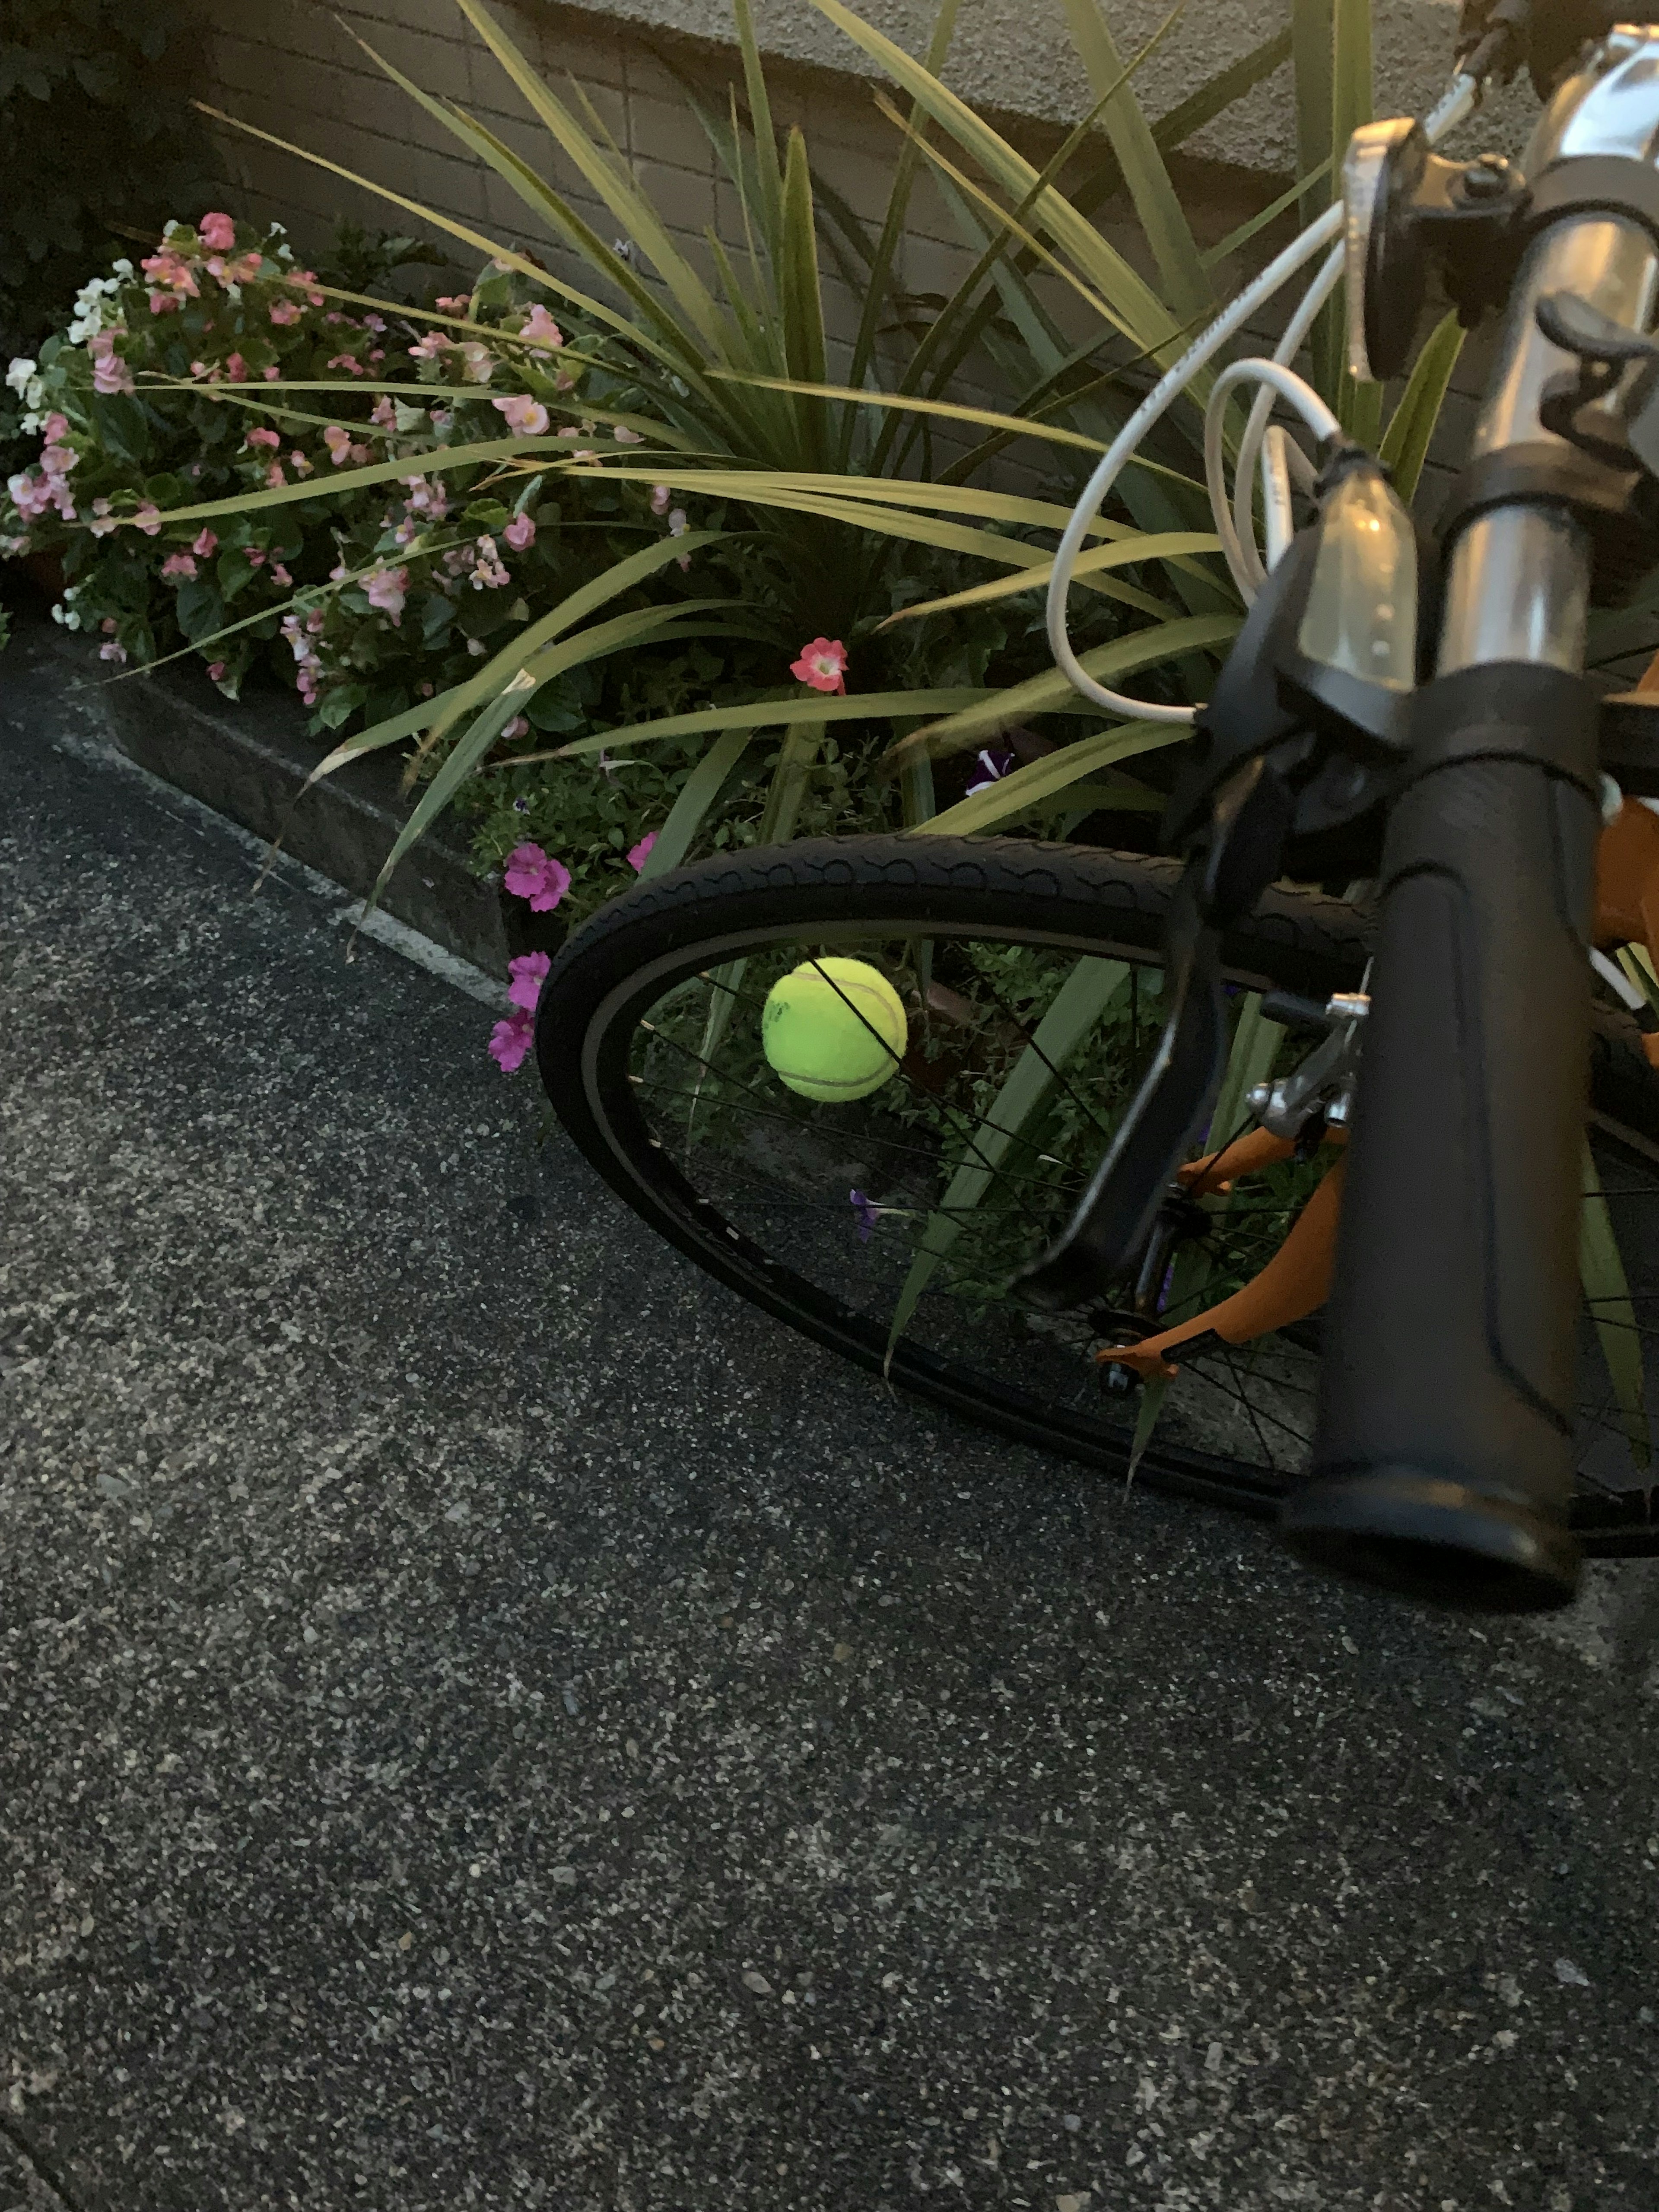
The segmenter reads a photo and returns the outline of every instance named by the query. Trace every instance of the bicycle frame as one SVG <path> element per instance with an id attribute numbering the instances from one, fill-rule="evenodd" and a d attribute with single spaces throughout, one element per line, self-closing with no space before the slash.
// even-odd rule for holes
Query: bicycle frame
<path id="1" fill-rule="evenodd" d="M 1432 679 L 1415 695 L 1409 751 L 1389 808 L 1371 996 L 1326 1334 L 1312 1480 L 1288 1502 L 1282 1525 L 1305 1557 L 1395 1586 L 1507 1609 L 1559 1603 L 1575 1591 L 1579 1559 L 1567 1528 L 1578 1302 L 1577 1236 L 1588 1062 L 1592 898 L 1601 818 L 1597 700 L 1582 672 L 1597 549 L 1595 463 L 1545 422 L 1553 395 L 1578 364 L 1540 329 L 1540 303 L 1563 294 L 1628 331 L 1645 329 L 1659 289 L 1659 29 L 1615 31 L 1556 92 L 1528 149 L 1531 225 L 1467 472 L 1441 530 L 1445 581 Z"/>
<path id="2" fill-rule="evenodd" d="M 1364 1039 L 1346 1154 L 1263 1275 L 1205 1317 L 1111 1356 L 1147 1375 L 1170 1371 L 1169 1352 L 1207 1330 L 1235 1343 L 1328 1304 L 1312 1477 L 1287 1500 L 1281 1523 L 1291 1545 L 1317 1565 L 1461 1605 L 1517 1610 L 1565 1602 L 1576 1589 L 1579 1553 L 1567 1528 L 1578 1303 L 1577 1242 L 1593 948 L 1638 937 L 1659 954 L 1659 823 L 1626 802 L 1603 841 L 1600 701 L 1583 672 L 1588 616 L 1598 580 L 1656 517 L 1642 505 L 1659 434 L 1632 414 L 1638 391 L 1659 404 L 1659 350 L 1644 337 L 1659 293 L 1659 26 L 1619 27 L 1582 58 L 1547 104 L 1523 165 L 1441 161 L 1431 144 L 1475 103 L 1474 76 L 1516 48 L 1512 4 L 1425 130 L 1401 120 L 1358 133 L 1346 172 L 1349 325 L 1357 374 L 1393 373 L 1422 301 L 1425 253 L 1438 252 L 1465 319 L 1504 304 L 1504 333 L 1465 474 L 1440 528 L 1440 586 L 1416 674 L 1367 683 L 1366 650 L 1401 668 L 1400 592 L 1415 593 L 1415 555 L 1376 470 L 1287 364 L 1335 272 L 1327 263 L 1272 362 L 1239 362 L 1217 380 L 1208 438 L 1216 520 L 1251 617 L 1198 727 L 1204 742 L 1169 821 L 1192 855 L 1169 953 L 1176 1001 L 1161 1058 L 1063 1238 L 1025 1279 L 1029 1294 L 1057 1304 L 1140 1233 L 1161 1162 L 1178 1160 L 1219 1079 L 1214 942 L 1228 911 L 1275 873 L 1285 839 L 1346 756 L 1364 802 L 1386 807 L 1376 945 L 1364 1022 L 1349 1014 L 1347 1061 Z M 1265 565 L 1252 540 L 1247 476 L 1231 502 L 1220 476 L 1219 403 L 1238 380 L 1261 385 L 1240 455 L 1248 470 L 1275 391 L 1298 410 L 1326 456 L 1315 526 Z M 1221 1160 L 1192 1162 L 1177 1180 L 1194 1191 L 1289 1151 L 1284 1132 L 1265 1130 Z M 1145 404 L 1143 430 L 1239 320 L 1237 302 Z M 1316 226 L 1252 289 L 1279 284 L 1327 242 Z M 1353 558 L 1353 531 L 1393 532 L 1392 571 Z M 1091 511 L 1133 447 L 1126 430 L 1079 505 Z M 1332 623 L 1328 568 L 1359 579 L 1358 600 Z M 1063 666 L 1066 548 L 1050 593 L 1050 628 Z M 1659 790 L 1659 742 L 1638 739 L 1638 789 Z M 1344 641 L 1308 657 L 1313 634 Z"/>

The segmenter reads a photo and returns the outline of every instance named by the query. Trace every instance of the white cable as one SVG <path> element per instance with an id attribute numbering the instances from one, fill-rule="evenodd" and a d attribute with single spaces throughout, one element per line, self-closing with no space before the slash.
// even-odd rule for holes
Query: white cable
<path id="1" fill-rule="evenodd" d="M 1083 669 L 1072 647 L 1066 626 L 1066 605 L 1073 574 L 1090 526 L 1128 459 L 1176 397 L 1251 313 L 1337 236 L 1345 214 L 1339 202 L 1281 252 L 1170 368 L 1129 418 L 1099 462 L 1077 501 L 1056 552 L 1047 600 L 1047 634 L 1057 665 L 1080 694 L 1123 718 L 1190 724 L 1197 709 L 1135 700 L 1102 686 Z"/>
<path id="2" fill-rule="evenodd" d="M 1071 645 L 1066 623 L 1066 605 L 1073 573 L 1089 529 L 1127 462 L 1179 393 L 1250 315 L 1343 229 L 1346 212 L 1340 199 L 1279 254 L 1171 368 L 1123 426 L 1082 490 L 1058 548 L 1047 598 L 1047 633 L 1055 663 L 1080 694 L 1123 718 L 1191 724 L 1198 709 L 1135 700 L 1098 684 L 1083 669 Z M 1430 145 L 1435 145 L 1478 106 L 1484 88 L 1476 79 L 1459 75 L 1423 125 Z M 1341 263 L 1334 254 L 1310 291 L 1316 315 L 1323 301 L 1328 270 Z M 1217 507 L 1218 525 L 1225 544 L 1230 530 L 1221 526 L 1226 507 L 1224 495 Z"/>
<path id="3" fill-rule="evenodd" d="M 1256 404 L 1266 399 L 1269 410 L 1275 394 L 1297 409 L 1318 445 L 1341 435 L 1340 421 L 1312 386 L 1282 362 L 1250 357 L 1233 363 L 1217 378 L 1206 408 L 1204 429 L 1205 472 L 1231 567 L 1241 549 L 1231 530 L 1231 518 L 1226 513 L 1224 428 L 1227 396 L 1243 383 L 1258 383 L 1265 387 Z"/>
<path id="4" fill-rule="evenodd" d="M 1267 574 L 1255 542 L 1252 489 L 1262 439 L 1273 405 L 1271 391 L 1261 392 L 1250 412 L 1237 455 L 1232 507 L 1234 539 L 1240 550 L 1243 575 L 1230 553 L 1229 564 L 1247 605 L 1252 603 Z M 1346 244 L 1334 250 L 1285 331 L 1272 357 L 1279 362 L 1292 363 L 1310 333 L 1313 323 L 1342 278 L 1346 252 Z M 1460 76 L 1424 125 L 1425 137 L 1432 148 L 1478 106 L 1480 88 L 1474 80 Z"/>
<path id="5" fill-rule="evenodd" d="M 1436 146 L 1480 106 L 1484 92 L 1483 81 L 1462 74 L 1454 76 L 1440 102 L 1423 122 L 1424 133 L 1431 148 Z"/>
<path id="6" fill-rule="evenodd" d="M 1263 512 L 1263 556 L 1265 568 L 1270 574 L 1291 544 L 1295 528 L 1289 454 L 1292 449 L 1288 434 L 1279 425 L 1270 425 L 1264 434 L 1261 457 L 1261 483 Z"/>
<path id="7" fill-rule="evenodd" d="M 1222 526 L 1227 507 L 1224 483 L 1211 483 L 1211 498 L 1230 568 L 1247 605 L 1252 604 L 1267 574 L 1255 543 L 1252 487 L 1255 467 L 1273 404 L 1273 392 L 1270 386 L 1259 392 L 1249 415 L 1237 459 L 1231 528 Z M 1300 351 L 1315 320 L 1341 279 L 1346 250 L 1340 244 L 1328 256 L 1285 330 L 1272 357 L 1276 363 L 1290 365 Z"/>

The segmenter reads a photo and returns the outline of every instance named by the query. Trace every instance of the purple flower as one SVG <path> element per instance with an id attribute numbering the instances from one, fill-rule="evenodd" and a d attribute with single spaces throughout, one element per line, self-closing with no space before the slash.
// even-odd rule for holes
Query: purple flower
<path id="1" fill-rule="evenodd" d="M 651 830 L 627 852 L 626 858 L 636 872 L 642 871 L 657 841 L 658 831 Z"/>
<path id="2" fill-rule="evenodd" d="M 1007 775 L 1015 766 L 1015 755 L 1008 748 L 998 747 L 981 750 L 976 757 L 983 773 L 977 780 L 969 784 L 966 795 L 971 795 L 993 785 Z"/>
<path id="3" fill-rule="evenodd" d="M 849 1200 L 854 1213 L 857 1233 L 861 1243 L 868 1244 L 884 1210 L 873 1203 L 860 1190 L 854 1188 L 849 1191 Z"/>
<path id="4" fill-rule="evenodd" d="M 487 1049 L 504 1073 L 511 1073 L 520 1066 L 531 1050 L 533 1039 L 533 1016 L 528 1011 L 516 1010 L 494 1027 Z"/>
<path id="5" fill-rule="evenodd" d="M 533 912 L 549 911 L 557 907 L 570 886 L 570 871 L 560 861 L 548 855 L 539 845 L 526 842 L 507 855 L 503 879 L 507 892 L 526 898 Z"/>
<path id="6" fill-rule="evenodd" d="M 515 1007 L 533 1012 L 538 1000 L 540 990 L 550 967 L 550 955 L 538 951 L 514 958 L 509 963 L 509 1003 Z"/>

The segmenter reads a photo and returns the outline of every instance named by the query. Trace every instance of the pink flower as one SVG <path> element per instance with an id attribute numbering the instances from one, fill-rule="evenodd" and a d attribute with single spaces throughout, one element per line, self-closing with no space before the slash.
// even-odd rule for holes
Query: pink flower
<path id="1" fill-rule="evenodd" d="M 251 428 L 246 434 L 244 441 L 248 447 L 263 447 L 274 451 L 280 447 L 281 440 L 279 434 L 274 430 L 264 428 Z"/>
<path id="2" fill-rule="evenodd" d="M 613 426 L 613 439 L 618 443 L 644 443 L 644 434 L 622 424 Z"/>
<path id="3" fill-rule="evenodd" d="M 126 650 L 119 642 L 111 640 L 100 647 L 100 659 L 124 665 L 129 658 Z"/>
<path id="4" fill-rule="evenodd" d="M 159 316 L 178 311 L 182 303 L 179 297 L 171 292 L 155 291 L 149 295 L 149 310 L 153 316 Z"/>
<path id="5" fill-rule="evenodd" d="M 659 484 L 653 488 L 649 501 L 651 512 L 659 517 L 667 513 L 672 499 L 672 489 L 667 484 Z"/>
<path id="6" fill-rule="evenodd" d="M 69 474 L 78 465 L 80 456 L 76 449 L 65 444 L 47 445 L 41 456 L 41 465 L 47 476 L 59 480 Z"/>
<path id="7" fill-rule="evenodd" d="M 430 361 L 437 359 L 443 352 L 453 347 L 455 342 L 442 331 L 435 329 L 429 331 L 418 342 L 408 349 L 410 356 L 419 361 Z"/>
<path id="8" fill-rule="evenodd" d="M 365 373 L 362 365 L 349 355 L 343 354 L 331 357 L 325 365 L 330 370 L 342 368 L 355 376 L 361 376 Z"/>
<path id="9" fill-rule="evenodd" d="M 465 294 L 437 298 L 436 306 L 440 312 L 461 319 L 467 318 L 471 306 L 471 295 Z"/>
<path id="10" fill-rule="evenodd" d="M 131 519 L 133 525 L 144 534 L 152 538 L 158 534 L 162 526 L 162 516 L 158 507 L 151 502 L 144 501 L 140 504 L 136 514 Z"/>
<path id="11" fill-rule="evenodd" d="M 250 568 L 256 570 L 264 566 L 267 558 L 266 551 L 261 547 L 251 546 L 245 550 L 245 557 Z"/>
<path id="12" fill-rule="evenodd" d="M 248 375 L 248 365 L 239 351 L 232 353 L 226 363 L 226 374 L 228 380 L 234 382 L 246 381 Z"/>
<path id="13" fill-rule="evenodd" d="M 657 841 L 659 832 L 653 830 L 648 832 L 627 852 L 626 859 L 637 873 L 642 870 Z"/>
<path id="14" fill-rule="evenodd" d="M 194 272 L 188 262 L 173 249 L 164 246 L 156 254 L 143 260 L 141 268 L 154 287 L 151 298 L 152 313 L 161 312 L 155 307 L 155 292 L 170 293 L 191 297 L 200 296 Z"/>
<path id="15" fill-rule="evenodd" d="M 235 245 L 235 227 L 233 219 L 227 213 L 214 211 L 203 216 L 197 227 L 198 234 L 203 245 L 214 253 L 233 251 Z"/>
<path id="16" fill-rule="evenodd" d="M 371 412 L 370 422 L 381 429 L 391 431 L 396 428 L 396 416 L 395 404 L 389 394 L 383 394 Z"/>
<path id="17" fill-rule="evenodd" d="M 92 514 L 87 526 L 89 532 L 94 538 L 100 538 L 110 533 L 118 527 L 118 520 L 111 514 L 111 501 L 101 497 L 93 501 Z"/>
<path id="18" fill-rule="evenodd" d="M 49 481 L 44 476 L 20 473 L 8 479 L 7 490 L 20 514 L 26 520 L 35 519 L 47 512 L 53 503 Z"/>
<path id="19" fill-rule="evenodd" d="M 198 558 L 209 558 L 216 551 L 219 542 L 217 536 L 210 528 L 204 526 L 198 538 L 194 541 L 191 550 Z"/>
<path id="20" fill-rule="evenodd" d="M 365 326 L 370 331 L 378 334 L 385 332 L 386 326 L 384 319 L 373 312 L 365 313 L 362 319 Z"/>
<path id="21" fill-rule="evenodd" d="M 196 561 L 190 552 L 179 552 L 168 556 L 162 564 L 160 573 L 163 580 L 179 579 L 195 580 L 198 573 Z"/>
<path id="22" fill-rule="evenodd" d="M 510 428 L 520 435 L 541 436 L 547 434 L 550 420 L 546 408 L 528 395 L 517 395 L 508 398 L 499 398 L 491 402 L 495 410 L 502 414 Z"/>
<path id="23" fill-rule="evenodd" d="M 277 364 L 272 363 L 265 368 L 262 374 L 265 381 L 273 382 L 279 380 L 282 371 Z"/>
<path id="24" fill-rule="evenodd" d="M 263 264 L 263 257 L 256 252 L 251 252 L 228 262 L 216 253 L 206 262 L 205 265 L 210 274 L 228 286 L 238 285 L 253 280 Z"/>
<path id="25" fill-rule="evenodd" d="M 550 969 L 550 957 L 546 952 L 537 951 L 517 957 L 509 962 L 509 1004 L 532 1012 L 535 1009 L 542 986 Z"/>
<path id="26" fill-rule="evenodd" d="M 503 541 L 515 552 L 522 552 L 533 544 L 536 538 L 536 524 L 527 513 L 515 514 L 502 532 Z"/>
<path id="27" fill-rule="evenodd" d="M 279 562 L 271 564 L 271 575 L 279 585 L 285 588 L 292 588 L 293 580 L 291 574 L 285 565 Z"/>
<path id="28" fill-rule="evenodd" d="M 280 462 L 273 460 L 270 465 L 265 476 L 265 484 L 268 489 L 276 489 L 286 485 L 287 479 Z"/>
<path id="29" fill-rule="evenodd" d="M 68 436 L 70 427 L 67 417 L 61 413 L 54 411 L 48 416 L 42 428 L 43 446 L 48 448 L 62 443 Z"/>
<path id="30" fill-rule="evenodd" d="M 125 334 L 113 327 L 96 332 L 88 342 L 88 353 L 94 363 L 94 386 L 98 393 L 106 396 L 132 392 L 135 387 L 131 368 L 115 351 L 116 337 Z"/>
<path id="31" fill-rule="evenodd" d="M 495 363 L 489 348 L 481 343 L 474 341 L 462 344 L 457 349 L 462 359 L 465 380 L 482 385 L 490 382 Z"/>
<path id="32" fill-rule="evenodd" d="M 521 1065 L 532 1048 L 534 1032 L 533 1017 L 529 1012 L 519 1010 L 495 1025 L 487 1048 L 504 1073 L 514 1073 Z"/>
<path id="33" fill-rule="evenodd" d="M 323 432 L 323 441 L 332 458 L 333 465 L 339 467 L 345 465 L 349 459 L 352 442 L 350 434 L 340 425 L 329 425 Z"/>
<path id="34" fill-rule="evenodd" d="M 565 342 L 562 333 L 545 307 L 538 303 L 532 310 L 518 333 L 520 339 L 538 350 L 546 351 L 562 348 Z"/>
<path id="35" fill-rule="evenodd" d="M 206 672 L 211 680 L 217 684 L 222 679 L 226 672 L 227 664 L 221 659 L 209 665 Z"/>
<path id="36" fill-rule="evenodd" d="M 269 311 L 270 322 L 275 325 L 283 326 L 291 325 L 301 319 L 302 310 L 297 302 L 287 299 L 273 302 Z"/>
<path id="37" fill-rule="evenodd" d="M 811 688 L 821 692 L 845 694 L 844 673 L 847 665 L 847 652 L 842 641 L 818 637 L 805 647 L 799 659 L 791 665 L 790 673 Z"/>
<path id="38" fill-rule="evenodd" d="M 390 616 L 394 624 L 400 624 L 409 585 L 409 571 L 405 567 L 390 570 L 379 566 L 364 579 L 364 586 L 370 606 Z"/>
<path id="39" fill-rule="evenodd" d="M 535 843 L 525 843 L 507 855 L 502 880 L 509 894 L 526 898 L 532 911 L 542 912 L 556 908 L 569 888 L 571 878 L 569 869 Z"/>
<path id="40" fill-rule="evenodd" d="M 472 588 L 479 590 L 501 588 L 510 582 L 509 572 L 500 560 L 494 538 L 486 533 L 477 540 L 471 580 Z"/>
<path id="41" fill-rule="evenodd" d="M 516 739 L 527 734 L 531 726 L 527 717 L 522 714 L 517 714 L 506 725 L 501 732 L 502 738 L 509 740 Z"/>
<path id="42" fill-rule="evenodd" d="M 301 449 L 295 448 L 289 454 L 289 464 L 297 477 L 305 477 L 313 472 L 313 465 Z"/>

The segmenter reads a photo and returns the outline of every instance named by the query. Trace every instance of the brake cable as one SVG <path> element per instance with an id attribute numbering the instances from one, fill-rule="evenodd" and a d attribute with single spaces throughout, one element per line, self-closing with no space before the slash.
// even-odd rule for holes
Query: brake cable
<path id="1" fill-rule="evenodd" d="M 1112 441 L 1079 495 L 1057 550 L 1047 598 L 1047 632 L 1054 662 L 1082 696 L 1118 717 L 1191 726 L 1200 708 L 1132 698 L 1098 683 L 1085 670 L 1072 645 L 1066 616 L 1069 592 L 1089 531 L 1122 471 L 1170 405 L 1253 314 L 1317 255 L 1339 241 L 1346 212 L 1340 198 L 1279 254 L 1172 365 Z M 1342 248 L 1328 256 L 1291 319 L 1272 362 L 1254 358 L 1236 363 L 1218 380 L 1206 409 L 1205 431 L 1207 480 L 1216 525 L 1234 580 L 1249 605 L 1265 575 L 1255 544 L 1250 512 L 1252 471 L 1276 393 L 1293 405 L 1322 439 L 1330 433 L 1315 427 L 1335 419 L 1313 387 L 1288 367 L 1342 271 Z M 1253 405 L 1239 453 L 1237 501 L 1245 522 L 1239 526 L 1226 491 L 1219 410 L 1230 391 L 1248 380 L 1264 386 Z M 1459 74 L 1423 127 L 1432 146 L 1474 112 L 1482 93 L 1479 79 Z"/>

